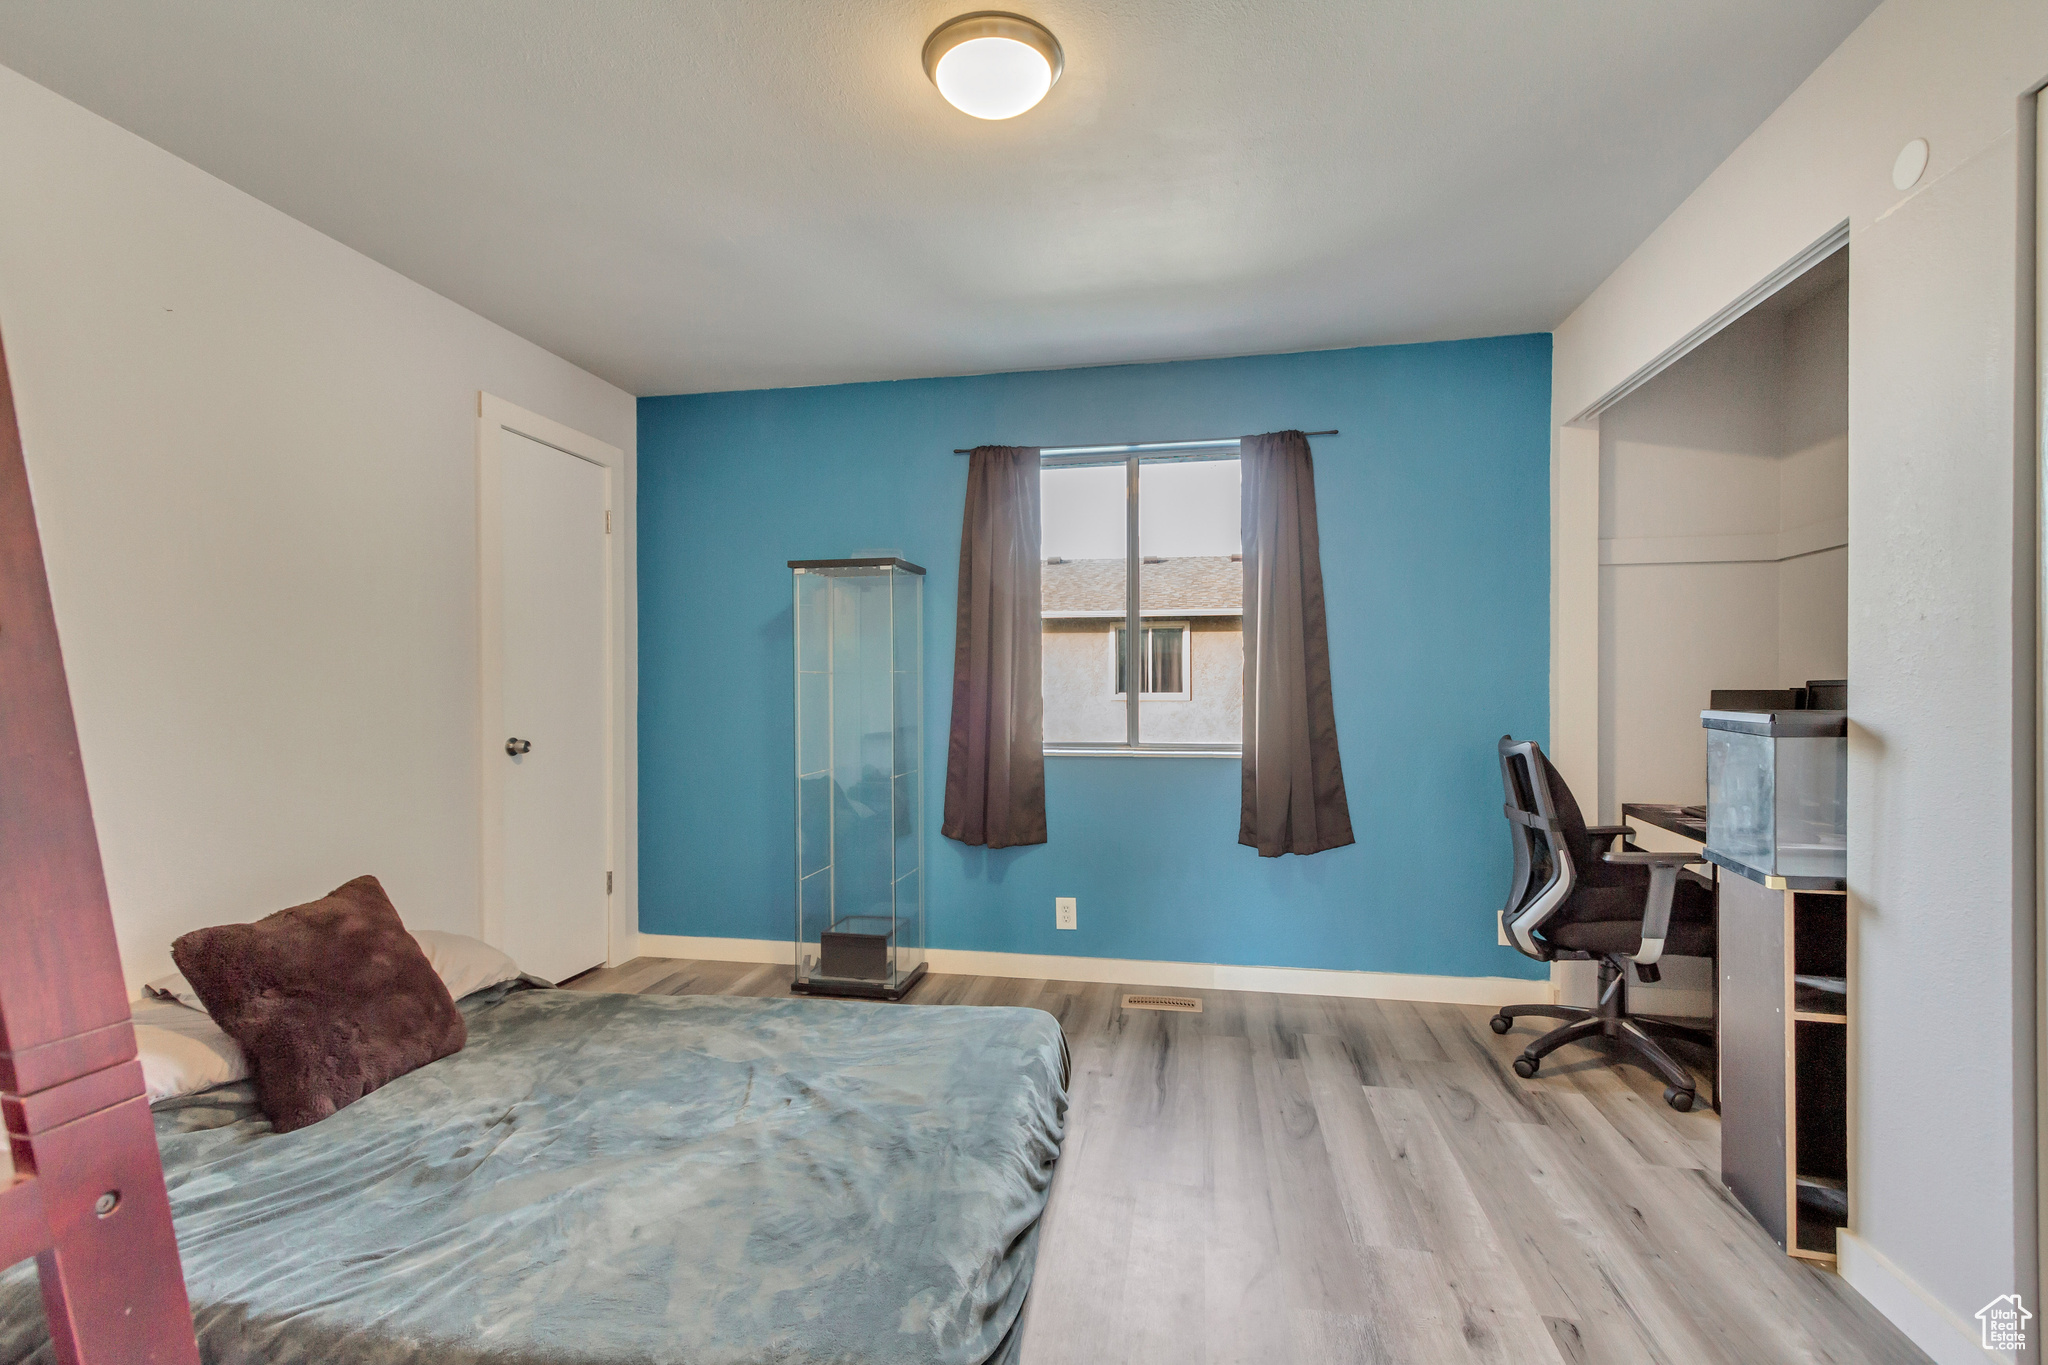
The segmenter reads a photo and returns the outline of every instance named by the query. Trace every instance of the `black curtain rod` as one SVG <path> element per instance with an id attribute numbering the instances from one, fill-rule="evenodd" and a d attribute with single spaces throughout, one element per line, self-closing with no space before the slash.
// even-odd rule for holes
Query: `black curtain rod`
<path id="1" fill-rule="evenodd" d="M 1178 447 L 1196 447 L 1234 443 L 1242 437 L 1158 442 L 1133 442 L 1041 448 L 1053 452 L 1105 452 L 1121 450 L 1168 449 Z M 1336 429 L 1304 432 L 1305 436 L 1333 436 L 1341 433 Z M 955 448 L 952 452 L 956 455 L 972 454 L 972 449 Z"/>

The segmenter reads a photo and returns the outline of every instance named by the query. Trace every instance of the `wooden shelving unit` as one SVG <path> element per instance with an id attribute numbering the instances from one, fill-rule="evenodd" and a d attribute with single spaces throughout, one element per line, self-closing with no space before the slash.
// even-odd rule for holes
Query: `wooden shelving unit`
<path id="1" fill-rule="evenodd" d="M 1792 1257 L 1833 1263 L 1837 1231 L 1848 1223 L 1847 1031 L 1849 1004 L 1845 889 L 1787 886 L 1778 878 L 1764 884 L 1724 867 L 1720 882 L 1720 1082 L 1723 1100 L 1722 1171 L 1724 1183 Z"/>

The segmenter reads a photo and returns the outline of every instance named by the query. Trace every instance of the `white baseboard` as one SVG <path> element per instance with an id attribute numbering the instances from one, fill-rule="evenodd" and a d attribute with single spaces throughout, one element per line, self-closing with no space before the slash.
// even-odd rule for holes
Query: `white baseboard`
<path id="1" fill-rule="evenodd" d="M 1983 1349 L 1979 1328 L 1939 1301 L 1867 1241 L 1846 1230 L 1838 1232 L 1838 1270 L 1841 1276 L 1938 1365 L 2013 1365 L 2014 1355 Z"/>
<path id="2" fill-rule="evenodd" d="M 1552 1002 L 1550 981 L 1492 977 L 1471 977 L 1018 954 L 930 948 L 927 953 L 928 968 L 935 973 L 1069 981 L 1181 989 L 1216 989 L 1489 1006 Z M 789 964 L 795 960 L 791 941 L 641 934 L 638 941 L 637 955 L 742 962 Z"/>
<path id="3" fill-rule="evenodd" d="M 795 962 L 793 941 L 663 935 L 640 932 L 634 956 L 790 965 Z"/>

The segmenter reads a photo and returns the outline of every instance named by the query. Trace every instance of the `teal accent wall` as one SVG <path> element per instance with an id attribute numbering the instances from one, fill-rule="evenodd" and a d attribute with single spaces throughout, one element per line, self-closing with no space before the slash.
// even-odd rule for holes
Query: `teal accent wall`
<path id="1" fill-rule="evenodd" d="M 792 560 L 887 546 L 926 567 L 928 941 L 933 948 L 1437 974 L 1543 976 L 1545 968 L 1496 942 L 1495 923 L 1511 866 L 1494 745 L 1503 732 L 1547 741 L 1550 337 L 1537 335 L 1204 361 L 641 399 L 639 408 L 640 918 L 645 933 L 779 939 L 793 932 Z M 1292 427 L 1342 431 L 1313 441 L 1336 710 L 1356 845 L 1308 857 L 1263 858 L 1236 843 L 1240 773 L 1235 759 L 1048 758 L 1049 844 L 990 852 L 940 837 L 965 461 L 952 448 L 990 442 L 1045 445 L 1226 436 Z M 1054 929 L 1054 897 L 1078 897 L 1079 929 Z"/>

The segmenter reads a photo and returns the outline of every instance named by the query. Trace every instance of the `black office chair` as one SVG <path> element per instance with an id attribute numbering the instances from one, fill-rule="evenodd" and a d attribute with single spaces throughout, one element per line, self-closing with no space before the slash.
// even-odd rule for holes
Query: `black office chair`
<path id="1" fill-rule="evenodd" d="M 1696 1100 L 1694 1076 L 1659 1045 L 1659 1037 L 1714 1045 L 1711 1032 L 1626 1014 L 1627 962 L 1634 962 L 1639 980 L 1655 982 L 1661 955 L 1712 956 L 1715 946 L 1713 883 L 1685 868 L 1705 861 L 1699 854 L 1642 851 L 1627 841 L 1633 832 L 1627 825 L 1588 827 L 1567 785 L 1536 743 L 1503 736 L 1498 746 L 1515 860 L 1513 885 L 1501 919 L 1516 948 L 1541 961 L 1598 959 L 1598 1003 L 1592 1008 L 1537 1004 L 1504 1006 L 1489 1023 L 1497 1034 L 1507 1033 L 1516 1017 L 1537 1016 L 1570 1021 L 1530 1044 L 1512 1065 L 1520 1077 L 1534 1077 L 1544 1056 L 1568 1043 L 1604 1035 L 1667 1082 L 1664 1098 L 1677 1111 L 1691 1110 Z M 1623 840 L 1624 852 L 1607 851 L 1617 837 Z"/>

